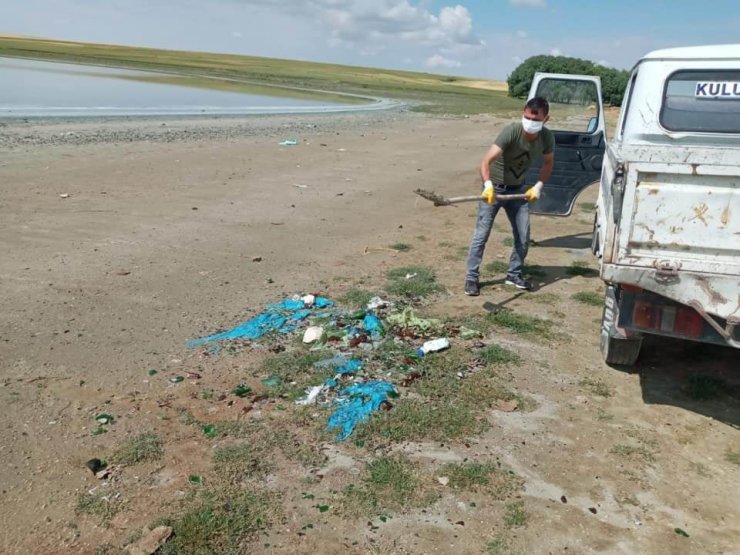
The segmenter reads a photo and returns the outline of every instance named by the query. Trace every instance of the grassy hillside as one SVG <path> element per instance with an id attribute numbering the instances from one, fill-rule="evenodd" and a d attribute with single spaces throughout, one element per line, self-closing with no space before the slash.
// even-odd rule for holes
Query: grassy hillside
<path id="1" fill-rule="evenodd" d="M 249 92 L 253 92 L 255 84 L 385 97 L 405 100 L 415 104 L 415 110 L 439 114 L 516 113 L 521 107 L 521 100 L 507 97 L 505 83 L 423 73 L 225 54 L 179 51 L 6 36 L 0 36 L 0 56 L 39 59 L 62 62 L 95 64 L 104 66 L 172 72 L 191 77 L 188 85 L 241 89 L 240 83 L 205 81 L 193 81 L 192 77 L 200 76 L 224 78 L 248 84 Z M 145 79 L 172 82 L 181 78 L 153 76 Z"/>

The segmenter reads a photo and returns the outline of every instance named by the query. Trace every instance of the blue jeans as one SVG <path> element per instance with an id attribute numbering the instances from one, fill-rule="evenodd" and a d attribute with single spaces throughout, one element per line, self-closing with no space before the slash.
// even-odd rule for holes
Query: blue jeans
<path id="1" fill-rule="evenodd" d="M 491 205 L 483 201 L 479 203 L 475 230 L 471 243 L 467 264 L 467 271 L 466 280 L 479 281 L 480 268 L 486 244 L 491 232 L 494 221 L 499 209 L 503 208 L 512 226 L 514 245 L 510 258 L 507 277 L 521 277 L 523 266 L 528 250 L 530 235 L 530 226 L 528 204 L 527 200 L 516 200 L 502 201 L 497 200 Z M 501 184 L 494 184 L 496 195 L 503 194 L 522 194 L 530 187 L 526 184 L 519 187 L 504 188 Z"/>

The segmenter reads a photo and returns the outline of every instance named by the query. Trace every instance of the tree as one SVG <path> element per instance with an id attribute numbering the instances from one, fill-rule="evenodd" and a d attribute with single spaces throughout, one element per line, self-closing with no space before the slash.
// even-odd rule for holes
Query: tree
<path id="1" fill-rule="evenodd" d="M 509 76 L 507 80 L 510 96 L 523 97 L 527 96 L 536 72 L 595 75 L 600 76 L 603 100 L 607 104 L 618 106 L 621 102 L 629 79 L 629 72 L 625 70 L 619 70 L 595 64 L 587 60 L 562 56 L 539 55 L 528 58 L 517 67 Z"/>

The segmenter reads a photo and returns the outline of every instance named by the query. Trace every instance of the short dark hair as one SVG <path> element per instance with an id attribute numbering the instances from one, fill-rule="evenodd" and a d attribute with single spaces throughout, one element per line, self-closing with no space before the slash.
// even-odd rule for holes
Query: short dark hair
<path id="1" fill-rule="evenodd" d="M 549 103 L 545 98 L 540 96 L 536 96 L 527 101 L 524 109 L 530 109 L 531 111 L 539 114 L 540 111 L 543 111 L 545 116 L 549 114 Z"/>

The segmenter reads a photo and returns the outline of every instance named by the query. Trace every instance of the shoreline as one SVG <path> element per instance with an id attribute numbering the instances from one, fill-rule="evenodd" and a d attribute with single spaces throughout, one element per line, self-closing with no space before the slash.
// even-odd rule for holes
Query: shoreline
<path id="1" fill-rule="evenodd" d="M 392 109 L 325 113 L 227 115 L 150 116 L 80 117 L 46 117 L 0 120 L 0 148 L 11 150 L 27 147 L 100 144 L 111 143 L 132 143 L 145 141 L 161 143 L 214 140 L 224 140 L 263 136 L 300 139 L 300 132 L 323 133 L 336 133 L 391 124 L 400 120 L 417 121 L 428 119 L 428 114 L 412 112 L 405 107 L 397 107 Z"/>

